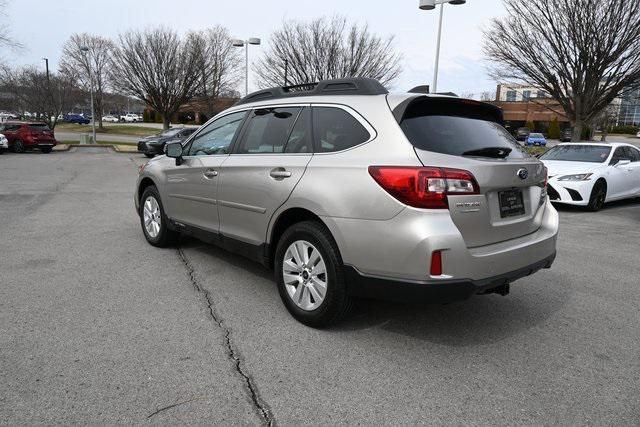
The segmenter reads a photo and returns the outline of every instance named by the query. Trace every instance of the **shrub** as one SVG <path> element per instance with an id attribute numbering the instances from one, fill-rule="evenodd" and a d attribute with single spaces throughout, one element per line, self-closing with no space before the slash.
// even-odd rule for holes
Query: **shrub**
<path id="1" fill-rule="evenodd" d="M 529 129 L 529 131 L 533 132 L 535 130 L 535 126 L 533 122 L 531 121 L 527 121 L 525 127 Z"/>
<path id="2" fill-rule="evenodd" d="M 624 134 L 635 135 L 640 131 L 640 127 L 636 126 L 632 126 L 626 125 L 628 126 L 613 126 L 609 128 L 609 133 L 620 134 Z"/>
<path id="3" fill-rule="evenodd" d="M 560 126 L 557 117 L 554 117 L 554 118 L 551 122 L 548 129 L 548 138 L 551 139 L 559 139 L 560 137 Z"/>

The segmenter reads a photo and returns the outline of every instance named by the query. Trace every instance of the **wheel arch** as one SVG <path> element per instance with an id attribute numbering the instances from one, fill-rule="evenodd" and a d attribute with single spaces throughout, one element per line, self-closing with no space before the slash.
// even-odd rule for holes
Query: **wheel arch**
<path id="1" fill-rule="evenodd" d="M 266 255 L 267 259 L 266 260 L 270 268 L 273 268 L 277 244 L 280 238 L 287 229 L 294 224 L 305 221 L 314 221 L 323 225 L 329 232 L 336 241 L 337 240 L 326 223 L 322 219 L 321 217 L 306 208 L 298 207 L 291 207 L 279 213 L 271 223 L 272 224 L 267 231 L 267 244 L 268 250 Z"/>
<path id="2" fill-rule="evenodd" d="M 144 192 L 147 188 L 151 186 L 156 186 L 157 189 L 157 187 L 156 183 L 150 177 L 146 176 L 141 180 L 139 185 L 138 186 L 137 198 L 139 202 L 140 201 Z"/>

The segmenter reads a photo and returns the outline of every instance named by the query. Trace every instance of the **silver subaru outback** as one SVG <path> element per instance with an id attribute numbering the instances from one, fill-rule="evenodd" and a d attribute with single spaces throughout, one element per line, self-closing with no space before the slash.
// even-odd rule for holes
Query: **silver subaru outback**
<path id="1" fill-rule="evenodd" d="M 144 235 L 152 246 L 170 245 L 180 233 L 190 235 L 253 258 L 274 270 L 280 296 L 289 312 L 301 322 L 318 327 L 335 323 L 347 312 L 354 297 L 386 298 L 391 300 L 446 302 L 465 299 L 475 294 L 507 294 L 511 282 L 553 265 L 559 216 L 548 200 L 546 170 L 542 163 L 522 150 L 502 125 L 502 111 L 494 105 L 448 96 L 411 93 L 392 95 L 376 80 L 357 78 L 323 81 L 315 84 L 269 89 L 250 94 L 212 119 L 184 142 L 168 144 L 165 155 L 149 161 L 141 170 L 134 199 Z"/>

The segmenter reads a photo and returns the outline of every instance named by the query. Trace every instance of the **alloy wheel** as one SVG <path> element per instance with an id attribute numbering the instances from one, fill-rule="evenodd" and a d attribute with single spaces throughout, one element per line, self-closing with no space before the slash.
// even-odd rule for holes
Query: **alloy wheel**
<path id="1" fill-rule="evenodd" d="M 159 205 L 157 201 L 154 196 L 148 196 L 144 203 L 143 212 L 144 223 L 145 229 L 147 233 L 150 237 L 155 239 L 160 233 L 161 225 L 161 214 Z"/>
<path id="2" fill-rule="evenodd" d="M 307 311 L 312 311 L 318 308 L 324 300 L 327 292 L 328 280 L 325 262 L 322 256 L 316 247 L 307 241 L 303 240 L 299 240 L 294 242 L 289 246 L 284 255 L 284 260 L 282 268 L 283 278 L 287 293 L 293 302 L 301 309 Z"/>

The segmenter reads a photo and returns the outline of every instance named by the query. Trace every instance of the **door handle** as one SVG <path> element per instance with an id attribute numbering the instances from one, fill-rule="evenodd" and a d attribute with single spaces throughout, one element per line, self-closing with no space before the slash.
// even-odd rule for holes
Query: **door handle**
<path id="1" fill-rule="evenodd" d="M 270 176 L 275 179 L 280 179 L 287 178 L 292 176 L 292 172 L 287 171 L 283 168 L 278 168 L 271 170 L 270 175 Z"/>
<path id="2" fill-rule="evenodd" d="M 203 176 L 207 179 L 211 179 L 215 178 L 218 174 L 219 173 L 215 170 L 209 169 L 211 170 L 206 170 L 203 174 Z"/>

